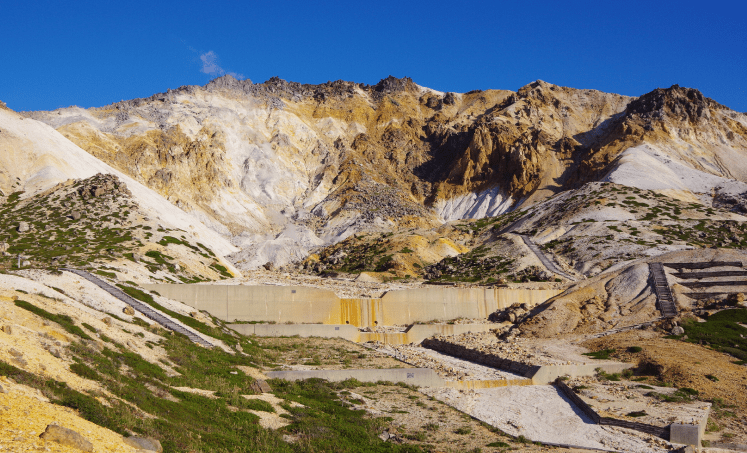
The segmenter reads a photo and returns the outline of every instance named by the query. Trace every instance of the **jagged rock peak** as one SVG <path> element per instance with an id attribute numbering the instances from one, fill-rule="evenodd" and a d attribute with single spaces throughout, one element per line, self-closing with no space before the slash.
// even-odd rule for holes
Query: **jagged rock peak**
<path id="1" fill-rule="evenodd" d="M 706 97 L 697 89 L 682 87 L 676 84 L 668 88 L 658 88 L 643 95 L 629 104 L 627 110 L 629 114 L 635 115 L 645 118 L 651 117 L 660 118 L 664 116 L 670 116 L 695 121 L 708 116 L 708 109 L 714 109 L 719 110 L 728 108 L 715 101 Z"/>
<path id="2" fill-rule="evenodd" d="M 414 83 L 410 77 L 397 78 L 391 75 L 390 74 L 387 78 L 380 80 L 377 84 L 372 87 L 374 91 L 382 93 L 396 93 L 404 91 L 410 91 L 414 92 L 418 91 L 418 86 Z"/>
<path id="3" fill-rule="evenodd" d="M 246 86 L 254 84 L 250 79 L 239 80 L 229 74 L 227 74 L 212 80 L 204 87 L 210 91 L 213 88 L 219 88 L 238 89 L 243 91 Z"/>

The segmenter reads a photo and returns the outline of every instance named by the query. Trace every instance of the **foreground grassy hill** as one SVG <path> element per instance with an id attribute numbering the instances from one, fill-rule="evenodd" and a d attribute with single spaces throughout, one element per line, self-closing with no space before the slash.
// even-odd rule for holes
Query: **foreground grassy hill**
<path id="1" fill-rule="evenodd" d="M 192 327 L 216 346 L 207 349 L 149 322 L 137 313 L 125 311 L 105 293 L 90 284 L 77 294 L 80 283 L 73 274 L 56 275 L 47 271 L 22 271 L 23 276 L 0 274 L 0 399 L 5 414 L 26 414 L 0 429 L 0 443 L 16 450 L 46 446 L 37 436 L 53 421 L 78 432 L 94 444 L 95 451 L 133 451 L 122 439 L 131 436 L 158 439 L 166 452 L 369 452 L 484 451 L 516 445 L 529 452 L 542 448 L 505 435 L 409 388 L 389 383 L 365 384 L 354 381 L 332 383 L 316 379 L 300 382 L 270 381 L 271 393 L 259 393 L 255 380 L 265 378 L 262 371 L 298 361 L 336 367 L 407 366 L 388 358 L 375 358 L 369 350 L 342 340 L 249 338 L 235 333 L 218 320 L 203 313 L 190 313 L 188 307 L 126 284 L 127 292 Z M 372 404 L 387 400 L 388 413 L 358 409 L 355 394 L 365 394 Z M 384 431 L 396 434 L 397 441 L 385 442 L 378 437 Z"/>

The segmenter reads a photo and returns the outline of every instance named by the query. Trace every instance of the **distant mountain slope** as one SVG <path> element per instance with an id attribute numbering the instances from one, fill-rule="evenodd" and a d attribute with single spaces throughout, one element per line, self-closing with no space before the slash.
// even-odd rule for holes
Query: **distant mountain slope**
<path id="1" fill-rule="evenodd" d="M 237 250 L 228 240 L 204 225 L 194 216 L 186 213 L 166 200 L 160 195 L 81 149 L 49 126 L 6 109 L 0 109 L 0 188 L 6 202 L 14 192 L 23 200 L 71 179 L 87 179 L 99 173 L 116 175 L 131 194 L 131 200 L 139 206 L 139 211 L 164 227 L 181 230 L 192 238 L 196 238 L 221 256 Z M 50 212 L 48 216 L 56 218 L 60 213 Z M 22 219 L 3 219 L 11 223 Z"/>
<path id="2" fill-rule="evenodd" d="M 738 196 L 741 186 L 733 181 L 747 181 L 747 116 L 724 107 L 695 90 L 673 86 L 634 98 L 590 90 L 578 90 L 536 81 L 515 92 L 496 90 L 444 94 L 418 86 L 412 80 L 389 77 L 372 86 L 341 81 L 307 86 L 274 78 L 260 85 L 223 76 L 202 87 L 189 86 L 148 97 L 85 110 L 75 107 L 49 112 L 32 112 L 25 114 L 48 123 L 85 150 L 156 191 L 231 240 L 244 251 L 233 257 L 238 266 L 251 269 L 271 260 L 280 265 L 300 259 L 319 245 L 336 243 L 357 232 L 384 232 L 401 228 L 432 228 L 447 220 L 493 216 L 543 200 L 559 192 L 601 179 L 663 191 L 687 200 Z M 698 184 L 683 181 L 697 173 Z"/>

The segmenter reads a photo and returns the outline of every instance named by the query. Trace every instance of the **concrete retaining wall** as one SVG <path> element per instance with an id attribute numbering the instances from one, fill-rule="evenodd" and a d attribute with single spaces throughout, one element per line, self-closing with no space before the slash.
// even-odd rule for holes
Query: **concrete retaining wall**
<path id="1" fill-rule="evenodd" d="M 505 308 L 515 303 L 524 303 L 533 306 L 559 294 L 561 290 L 532 290 L 501 288 L 455 288 L 425 287 L 416 289 L 388 292 L 382 298 L 382 308 L 383 312 L 379 323 L 384 325 L 407 324 L 437 320 L 442 321 L 460 318 L 487 318 L 489 314 L 499 309 Z"/>
<path id="2" fill-rule="evenodd" d="M 422 346 L 442 353 L 468 361 L 495 368 L 529 378 L 531 378 L 541 368 L 538 366 L 527 365 L 513 360 L 505 359 L 495 355 L 483 353 L 483 352 L 460 345 L 436 339 L 429 339 L 422 342 Z"/>
<path id="3" fill-rule="evenodd" d="M 294 380 L 303 380 L 313 378 L 318 378 L 330 381 L 343 381 L 349 379 L 356 379 L 362 382 L 377 382 L 381 381 L 396 382 L 401 382 L 412 385 L 423 387 L 443 387 L 445 381 L 435 373 L 432 369 L 424 368 L 403 368 L 399 369 L 360 369 L 338 370 L 308 370 L 274 371 L 266 373 L 268 377 L 293 381 Z"/>
<path id="4" fill-rule="evenodd" d="M 597 363 L 586 365 L 547 365 L 541 366 L 529 365 L 486 353 L 460 345 L 436 339 L 428 339 L 422 342 L 422 346 L 455 357 L 472 362 L 499 369 L 530 378 L 534 384 L 548 384 L 554 382 L 558 377 L 567 375 L 571 377 L 590 376 L 595 375 L 598 368 L 608 373 L 618 373 L 634 366 L 633 364 L 611 362 Z"/>
<path id="5" fill-rule="evenodd" d="M 560 290 L 543 290 L 496 288 L 447 288 L 437 287 L 387 292 L 381 299 L 340 299 L 332 291 L 304 287 L 178 284 L 148 284 L 142 286 L 149 290 L 154 290 L 163 296 L 180 301 L 199 310 L 205 310 L 225 321 L 260 321 L 281 324 L 288 322 L 298 323 L 345 324 L 361 327 L 381 325 L 405 325 L 436 320 L 443 321 L 459 318 L 486 318 L 490 313 L 515 303 L 526 303 L 531 306 L 538 304 L 560 293 Z"/>

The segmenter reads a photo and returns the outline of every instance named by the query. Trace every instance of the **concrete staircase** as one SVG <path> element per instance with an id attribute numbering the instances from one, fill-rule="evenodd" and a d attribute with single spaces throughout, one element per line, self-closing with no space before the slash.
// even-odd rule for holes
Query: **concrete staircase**
<path id="1" fill-rule="evenodd" d="M 654 286 L 657 296 L 657 303 L 663 318 L 669 318 L 677 316 L 678 312 L 674 299 L 668 284 L 662 263 L 649 263 L 650 272 L 654 281 Z"/>
<path id="2" fill-rule="evenodd" d="M 109 293 L 113 296 L 129 305 L 153 321 L 170 330 L 183 334 L 193 342 L 209 348 L 213 348 L 213 345 L 182 324 L 177 322 L 166 316 L 159 311 L 144 303 L 133 298 L 117 288 L 111 285 L 87 272 L 75 269 L 65 268 L 61 270 L 73 273 L 93 283 Z"/>

